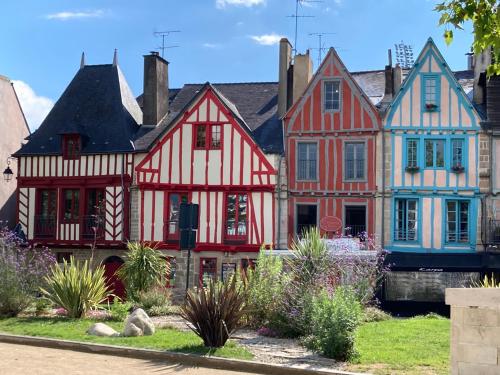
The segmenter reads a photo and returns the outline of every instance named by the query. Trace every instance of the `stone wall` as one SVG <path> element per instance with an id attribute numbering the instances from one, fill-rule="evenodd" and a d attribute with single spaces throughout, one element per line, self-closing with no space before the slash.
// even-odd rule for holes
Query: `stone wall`
<path id="1" fill-rule="evenodd" d="M 451 375 L 487 375 L 500 374 L 500 288 L 468 288 L 458 289 L 446 289 L 446 302 L 451 308 L 451 335 L 450 339 L 451 359 Z"/>

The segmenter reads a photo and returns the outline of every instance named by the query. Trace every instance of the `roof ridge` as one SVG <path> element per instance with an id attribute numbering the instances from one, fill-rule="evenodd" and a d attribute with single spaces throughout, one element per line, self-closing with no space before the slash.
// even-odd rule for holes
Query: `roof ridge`
<path id="1" fill-rule="evenodd" d="M 277 84 L 280 82 L 276 81 L 252 81 L 248 82 L 208 82 L 212 85 L 241 85 L 260 84 Z M 185 83 L 184 86 L 192 86 L 203 85 L 207 82 L 202 82 L 204 83 Z"/>

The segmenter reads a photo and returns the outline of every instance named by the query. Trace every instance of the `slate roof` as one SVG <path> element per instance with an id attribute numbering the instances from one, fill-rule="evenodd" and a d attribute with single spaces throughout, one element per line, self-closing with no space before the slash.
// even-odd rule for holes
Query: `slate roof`
<path id="1" fill-rule="evenodd" d="M 278 82 L 251 82 L 249 83 L 216 83 L 211 85 L 219 95 L 221 99 L 243 124 L 247 126 L 259 146 L 267 153 L 283 153 L 283 139 L 281 122 L 277 115 Z M 170 105 L 170 113 L 158 126 L 147 133 L 139 136 L 135 144 L 137 150 L 147 150 L 154 142 L 175 120 L 178 114 L 183 112 L 206 84 L 186 84 L 176 94 Z"/>
<path id="2" fill-rule="evenodd" d="M 124 152 L 133 151 L 133 141 L 142 121 L 142 112 L 126 81 L 119 67 L 110 65 L 89 65 L 80 69 L 40 126 L 29 138 L 29 142 L 21 147 L 14 155 L 49 154 L 61 154 L 61 134 L 79 133 L 82 137 L 82 154 Z"/>

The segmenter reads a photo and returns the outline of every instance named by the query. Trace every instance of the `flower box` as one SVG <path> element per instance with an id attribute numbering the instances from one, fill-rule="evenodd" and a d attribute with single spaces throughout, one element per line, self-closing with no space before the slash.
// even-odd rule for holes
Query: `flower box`
<path id="1" fill-rule="evenodd" d="M 454 164 L 451 168 L 452 171 L 456 173 L 460 173 L 464 172 L 465 168 L 465 167 L 459 164 L 455 165 Z"/>
<path id="2" fill-rule="evenodd" d="M 406 166 L 405 171 L 406 169 L 406 172 L 412 173 L 416 173 L 418 172 L 420 168 L 417 166 Z"/>
<path id="3" fill-rule="evenodd" d="M 438 107 L 436 104 L 428 103 L 424 105 L 426 106 L 425 107 L 426 111 L 431 112 L 435 111 L 439 108 Z"/>

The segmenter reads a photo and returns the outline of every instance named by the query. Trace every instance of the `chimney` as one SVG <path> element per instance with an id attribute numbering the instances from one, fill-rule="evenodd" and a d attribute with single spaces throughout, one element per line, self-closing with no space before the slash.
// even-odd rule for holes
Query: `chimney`
<path id="1" fill-rule="evenodd" d="M 385 85 L 384 96 L 382 100 L 384 102 L 391 102 L 394 95 L 394 81 L 392 63 L 392 53 L 390 48 L 388 51 L 388 65 L 385 66 L 384 74 L 385 78 Z"/>
<path id="2" fill-rule="evenodd" d="M 290 43 L 285 37 L 280 40 L 279 53 L 279 76 L 278 99 L 278 115 L 280 118 L 284 116 L 286 112 L 291 105 L 292 86 L 291 77 L 291 70 L 292 54 L 292 47 Z"/>
<path id="3" fill-rule="evenodd" d="M 466 52 L 467 60 L 467 70 L 474 70 L 474 54 L 471 52 L 467 53 Z"/>
<path id="4" fill-rule="evenodd" d="M 402 76 L 402 69 L 399 64 L 396 64 L 396 65 L 393 70 L 393 96 L 395 96 L 399 91 L 401 87 L 403 79 Z"/>
<path id="5" fill-rule="evenodd" d="M 313 69 L 313 64 L 309 54 L 309 50 L 307 50 L 306 54 L 297 54 L 294 59 L 293 70 L 293 87 L 292 104 L 298 100 L 304 92 L 306 88 L 312 77 Z"/>
<path id="6" fill-rule="evenodd" d="M 160 121 L 168 112 L 169 99 L 168 78 L 168 62 L 158 55 L 160 53 L 152 51 L 149 55 L 144 55 L 144 78 L 143 101 L 143 125 L 157 125 Z"/>
<path id="7" fill-rule="evenodd" d="M 490 49 L 486 49 L 480 53 L 474 55 L 474 76 L 473 99 L 474 103 L 479 104 L 485 104 L 486 100 L 485 96 L 486 90 L 486 75 L 485 73 L 487 68 L 492 62 Z"/>

